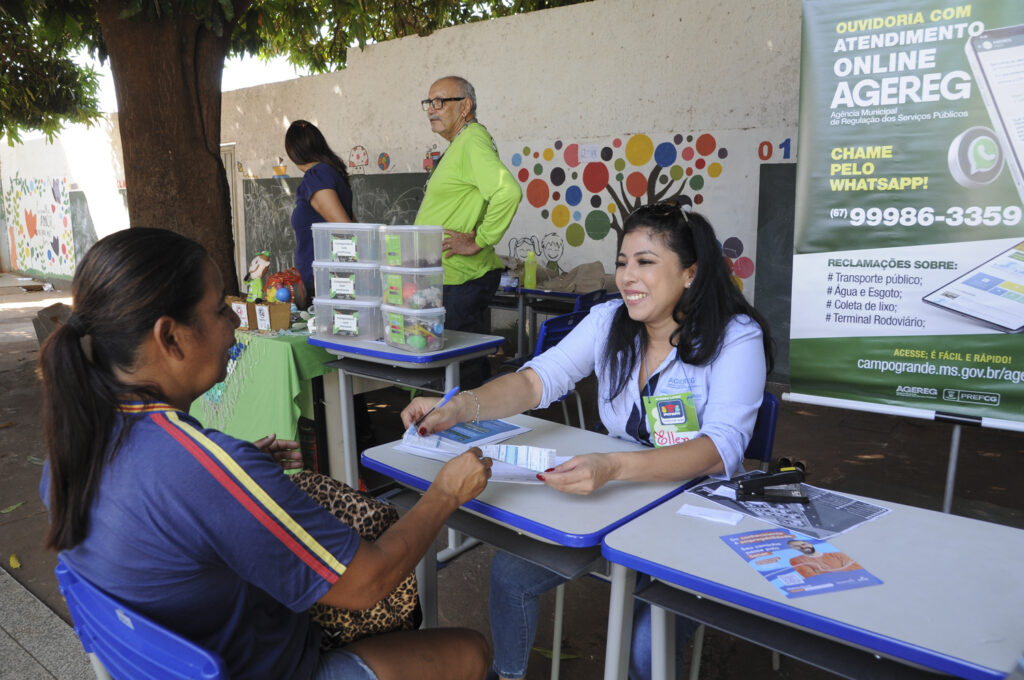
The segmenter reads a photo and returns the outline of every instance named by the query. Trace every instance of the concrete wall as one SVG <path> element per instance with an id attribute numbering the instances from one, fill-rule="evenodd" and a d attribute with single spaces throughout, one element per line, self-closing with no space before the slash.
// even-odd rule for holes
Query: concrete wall
<path id="1" fill-rule="evenodd" d="M 737 278 L 751 294 L 754 277 L 759 166 L 770 151 L 770 161 L 794 161 L 798 110 L 800 31 L 800 0 L 722 0 L 713 4 L 689 0 L 597 0 L 583 4 L 447 29 L 426 37 L 410 37 L 352 51 L 345 71 L 224 93 L 222 141 L 234 144 L 234 171 L 242 178 L 269 177 L 282 162 L 284 132 L 291 120 L 305 118 L 317 123 L 339 155 L 356 163 L 350 170 L 367 174 L 421 172 L 430 153 L 444 150 L 447 142 L 432 133 L 419 104 L 434 78 L 453 73 L 467 77 L 476 86 L 480 119 L 493 134 L 504 161 L 521 180 L 526 196 L 499 252 L 506 255 L 517 246 L 542 250 L 540 260 L 563 270 L 598 259 L 610 270 L 615 248 L 615 228 L 624 212 L 656 195 L 683 193 L 710 217 L 723 243 L 731 238 Z M 120 169 L 118 145 L 110 141 L 111 125 L 89 134 L 109 137 L 93 144 L 91 165 L 79 166 L 63 135 L 58 145 L 34 143 L 0 151 L 9 234 L 17 248 L 27 240 L 22 205 L 7 196 L 17 189 L 12 178 L 86 188 L 94 222 L 110 229 L 126 225 L 126 217 L 93 208 L 93 199 L 116 192 Z M 279 171 L 296 177 L 300 172 L 285 159 Z"/>

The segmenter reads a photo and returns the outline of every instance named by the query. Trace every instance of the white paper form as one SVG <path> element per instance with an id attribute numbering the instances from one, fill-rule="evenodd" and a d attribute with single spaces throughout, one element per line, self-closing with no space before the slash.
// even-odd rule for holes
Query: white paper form
<path id="1" fill-rule="evenodd" d="M 479 446 L 484 456 L 493 459 L 491 482 L 537 484 L 543 484 L 536 475 L 544 470 L 567 461 L 571 457 L 555 455 L 555 450 L 523 445 L 482 444 L 478 441 L 472 444 L 462 444 L 455 450 L 449 450 L 449 439 L 443 444 L 438 444 L 432 437 L 420 437 L 413 432 L 407 432 L 401 444 L 395 445 L 397 450 L 423 457 L 445 462 L 458 455 L 473 445 Z M 528 429 L 519 427 L 515 432 L 507 430 L 487 437 L 490 441 L 505 439 Z M 503 462 L 503 459 L 522 462 L 534 467 L 529 467 Z"/>

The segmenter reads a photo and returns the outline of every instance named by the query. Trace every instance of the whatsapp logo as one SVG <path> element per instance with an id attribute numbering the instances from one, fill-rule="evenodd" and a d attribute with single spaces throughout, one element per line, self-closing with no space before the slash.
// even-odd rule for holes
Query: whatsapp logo
<path id="1" fill-rule="evenodd" d="M 991 170 L 999 159 L 999 147 L 996 141 L 991 136 L 983 135 L 975 138 L 969 145 L 967 150 L 967 154 L 970 166 L 970 173 L 973 175 Z"/>
<path id="2" fill-rule="evenodd" d="M 952 176 L 961 185 L 968 188 L 981 187 L 994 181 L 1000 174 L 1004 160 L 1000 146 L 993 131 L 987 127 L 975 126 L 964 131 L 953 140 L 948 150 L 948 164 Z"/>

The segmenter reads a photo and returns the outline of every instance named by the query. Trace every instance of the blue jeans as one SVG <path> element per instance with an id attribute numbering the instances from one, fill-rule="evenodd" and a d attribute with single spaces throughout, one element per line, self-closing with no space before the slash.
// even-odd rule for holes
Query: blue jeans
<path id="1" fill-rule="evenodd" d="M 523 678 L 526 674 L 528 660 L 537 630 L 540 594 L 565 582 L 563 578 L 545 568 L 504 552 L 498 552 L 492 561 L 490 579 L 490 621 L 494 655 L 493 669 L 498 675 L 508 678 Z M 649 680 L 651 676 L 651 643 L 650 606 L 635 600 L 629 672 L 629 680 Z M 676 664 L 678 669 L 683 668 L 683 652 L 698 623 L 690 619 L 676 616 Z M 650 577 L 641 574 L 638 578 L 638 587 L 647 583 Z"/>
<path id="2" fill-rule="evenodd" d="M 312 680 L 378 680 L 376 675 L 362 659 L 354 653 L 343 648 L 328 651 L 321 653 L 320 659 L 314 673 Z"/>

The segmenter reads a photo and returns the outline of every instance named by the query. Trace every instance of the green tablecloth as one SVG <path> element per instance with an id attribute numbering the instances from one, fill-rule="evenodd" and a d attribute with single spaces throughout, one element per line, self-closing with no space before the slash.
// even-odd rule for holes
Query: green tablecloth
<path id="1" fill-rule="evenodd" d="M 193 402 L 189 412 L 205 426 L 216 429 L 243 440 L 252 441 L 275 432 L 279 438 L 296 440 L 299 415 L 313 419 L 313 406 L 311 380 L 330 371 L 323 363 L 335 358 L 324 349 L 307 343 L 308 334 L 297 334 L 273 336 L 244 331 L 235 331 L 237 342 L 233 349 L 227 377 Z"/>

